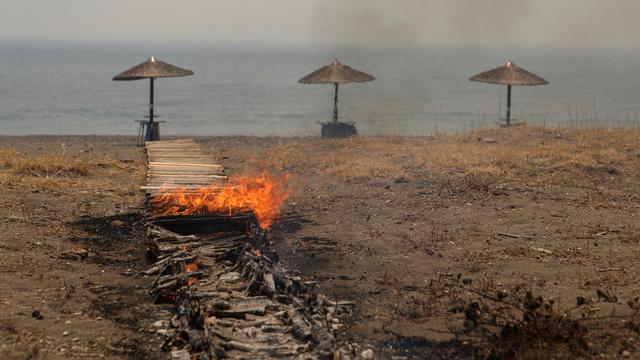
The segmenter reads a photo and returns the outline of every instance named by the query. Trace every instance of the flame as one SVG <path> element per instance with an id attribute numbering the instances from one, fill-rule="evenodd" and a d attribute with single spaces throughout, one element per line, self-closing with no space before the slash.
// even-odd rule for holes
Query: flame
<path id="1" fill-rule="evenodd" d="M 192 286 L 193 284 L 197 282 L 197 279 L 196 279 L 192 277 L 188 279 L 187 284 L 188 286 Z"/>
<path id="2" fill-rule="evenodd" d="M 268 173 L 258 175 L 230 177 L 226 185 L 213 185 L 197 189 L 174 189 L 170 192 L 164 191 L 164 194 L 156 197 L 150 201 L 162 210 L 156 211 L 154 215 L 167 215 L 222 214 L 233 215 L 251 211 L 255 215 L 262 229 L 269 229 L 275 220 L 280 214 L 280 206 L 288 199 L 290 192 L 287 182 L 288 175 L 275 176 Z"/>
<path id="3" fill-rule="evenodd" d="M 262 252 L 260 250 L 256 250 L 255 253 L 255 254 L 257 257 L 261 257 L 262 256 Z"/>
<path id="4" fill-rule="evenodd" d="M 196 271 L 198 268 L 198 267 L 197 263 L 193 263 L 185 265 L 185 271 L 189 273 Z"/>

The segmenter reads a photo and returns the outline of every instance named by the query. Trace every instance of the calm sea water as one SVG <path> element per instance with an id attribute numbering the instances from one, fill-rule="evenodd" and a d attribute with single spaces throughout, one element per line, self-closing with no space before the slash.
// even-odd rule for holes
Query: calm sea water
<path id="1" fill-rule="evenodd" d="M 148 81 L 116 82 L 110 80 L 114 75 L 155 55 L 159 59 L 194 70 L 194 77 L 161 79 L 156 82 L 156 111 L 166 123 L 161 130 L 163 134 L 188 135 L 314 135 L 320 133 L 317 122 L 329 120 L 332 108 L 332 86 L 296 84 L 299 78 L 338 57 L 342 62 L 375 75 L 377 80 L 370 83 L 345 85 L 340 91 L 340 111 L 343 121 L 354 121 L 362 134 L 388 134 L 421 135 L 495 127 L 500 111 L 504 112 L 506 91 L 505 87 L 469 82 L 469 76 L 502 64 L 509 58 L 521 66 L 546 78 L 552 84 L 541 87 L 515 87 L 513 97 L 514 115 L 521 121 L 550 125 L 611 126 L 638 126 L 640 118 L 640 51 L 606 50 L 572 51 L 556 49 L 523 49 L 510 51 L 469 49 L 376 50 L 283 48 L 219 46 L 169 46 L 11 43 L 0 43 L 0 135 L 50 134 L 137 134 L 137 124 L 133 121 L 147 114 Z"/>

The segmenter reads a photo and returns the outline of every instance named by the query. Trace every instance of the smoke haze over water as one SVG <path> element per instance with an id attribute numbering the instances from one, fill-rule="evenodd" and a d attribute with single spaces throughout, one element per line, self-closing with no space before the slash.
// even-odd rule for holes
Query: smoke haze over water
<path id="1" fill-rule="evenodd" d="M 626 0 L 607 2 L 596 0 L 455 0 L 426 0 L 382 1 L 354 0 L 349 1 L 327 0 L 318 5 L 317 16 L 312 26 L 312 34 L 323 42 L 335 44 L 364 44 L 370 46 L 403 45 L 440 46 L 545 47 L 603 47 L 640 46 L 640 41 L 636 35 L 640 27 L 637 21 L 637 15 L 640 10 L 640 1 Z"/>
<path id="2" fill-rule="evenodd" d="M 443 46 L 454 47 L 466 46 L 483 47 L 640 47 L 640 23 L 636 20 L 640 9 L 640 1 L 636 0 L 370 0 L 193 0 L 178 3 L 170 0 L 121 0 L 99 1 L 77 0 L 0 0 L 0 39 L 29 40 L 129 41 L 229 43 L 280 44 L 314 46 L 345 46 L 364 45 L 370 47 L 402 46 L 421 47 Z"/>

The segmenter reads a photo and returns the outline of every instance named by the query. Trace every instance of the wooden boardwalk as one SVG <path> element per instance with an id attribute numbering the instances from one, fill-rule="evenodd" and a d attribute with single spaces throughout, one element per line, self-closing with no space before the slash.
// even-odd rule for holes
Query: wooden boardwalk
<path id="1" fill-rule="evenodd" d="M 146 142 L 145 147 L 148 161 L 147 182 L 142 188 L 146 193 L 147 197 L 152 197 L 177 190 L 195 189 L 215 184 L 222 184 L 227 180 L 223 166 L 215 163 L 213 156 L 204 154 L 201 147 L 192 139 L 180 139 L 178 140 L 169 140 Z"/>

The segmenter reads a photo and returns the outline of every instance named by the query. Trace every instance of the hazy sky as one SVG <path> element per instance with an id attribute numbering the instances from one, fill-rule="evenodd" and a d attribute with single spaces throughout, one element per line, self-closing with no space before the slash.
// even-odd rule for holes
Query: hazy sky
<path id="1" fill-rule="evenodd" d="M 268 43 L 336 46 L 356 44 L 371 46 L 397 45 L 408 46 L 545 46 L 578 47 L 623 46 L 640 47 L 640 0 L 356 0 L 74 0 L 0 0 L 0 39 L 111 41 L 167 41 L 225 43 Z"/>

